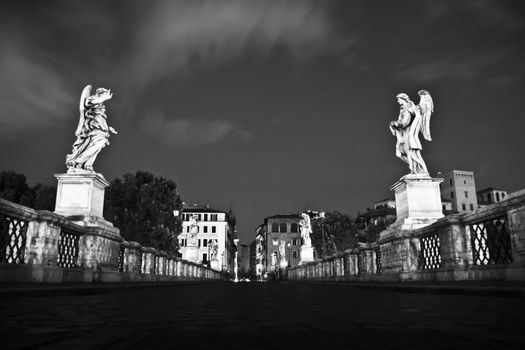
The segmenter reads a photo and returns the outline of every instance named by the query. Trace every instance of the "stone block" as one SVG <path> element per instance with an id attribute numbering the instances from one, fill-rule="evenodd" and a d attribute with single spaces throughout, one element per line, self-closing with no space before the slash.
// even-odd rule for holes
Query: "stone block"
<path id="1" fill-rule="evenodd" d="M 429 225 L 444 216 L 442 210 L 441 195 L 439 185 L 443 180 L 442 178 L 434 178 L 424 175 L 406 175 L 389 188 L 395 193 L 396 205 L 396 222 L 391 226 L 398 227 L 402 230 L 408 230 L 420 228 Z"/>
<path id="2" fill-rule="evenodd" d="M 56 200 L 55 213 L 67 216 L 79 215 L 86 216 L 103 217 L 104 191 L 109 184 L 101 174 L 95 173 L 83 173 L 79 174 L 54 174 L 58 181 L 57 197 Z"/>
<path id="3" fill-rule="evenodd" d="M 314 261 L 313 248 L 312 246 L 306 246 L 304 245 L 300 247 L 300 263 L 298 264 L 302 265 L 302 264 Z"/>

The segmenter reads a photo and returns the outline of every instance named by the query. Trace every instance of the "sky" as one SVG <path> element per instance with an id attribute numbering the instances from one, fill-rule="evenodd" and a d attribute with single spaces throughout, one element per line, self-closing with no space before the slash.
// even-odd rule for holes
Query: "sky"
<path id="1" fill-rule="evenodd" d="M 339 211 L 356 217 L 374 202 L 393 196 L 388 188 L 409 170 L 395 155 L 395 140 L 387 125 L 398 117 L 399 109 L 394 96 L 404 91 L 418 104 L 418 90 L 429 90 L 436 106 L 431 121 L 432 142 L 423 141 L 422 154 L 432 175 L 453 169 L 474 171 L 477 188 L 496 187 L 514 191 L 525 188 L 525 134 L 525 4 L 521 1 L 489 0 L 463 1 L 334 1 L 195 0 L 181 1 L 1 1 L 0 6 L 0 170 L 12 170 L 26 175 L 29 183 L 57 183 L 52 174 L 66 172 L 65 155 L 70 153 L 79 116 L 78 105 L 81 92 L 87 84 L 111 89 L 115 96 L 106 103 L 108 123 L 118 131 L 93 165 L 108 180 L 141 170 L 176 180 L 183 201 L 202 203 L 223 210 L 234 209 L 241 243 L 248 244 L 255 236 L 254 230 L 268 216 L 307 210 Z"/>

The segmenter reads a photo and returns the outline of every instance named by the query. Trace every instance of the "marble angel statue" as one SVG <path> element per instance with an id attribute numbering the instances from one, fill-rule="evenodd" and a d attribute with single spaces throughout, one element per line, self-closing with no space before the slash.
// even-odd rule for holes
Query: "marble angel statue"
<path id="1" fill-rule="evenodd" d="M 109 144 L 109 139 L 110 133 L 118 134 L 112 127 L 108 126 L 106 119 L 107 117 L 104 102 L 112 98 L 113 95 L 109 89 L 101 88 L 96 89 L 95 93 L 91 95 L 92 85 L 87 85 L 84 89 L 81 96 L 79 109 L 80 111 L 80 119 L 75 134 L 77 138 L 73 145 L 72 152 L 66 156 L 66 163 L 68 170 L 73 172 L 79 170 L 77 169 L 93 172 L 93 164 L 97 156 L 103 147 Z"/>
<path id="2" fill-rule="evenodd" d="M 302 218 L 299 223 L 301 236 L 303 240 L 303 245 L 309 247 L 311 246 L 311 239 L 310 235 L 312 232 L 310 217 L 307 213 L 301 213 Z"/>
<path id="3" fill-rule="evenodd" d="M 423 175 L 428 175 L 427 167 L 421 155 L 422 146 L 418 136 L 420 132 L 427 141 L 431 141 L 430 128 L 430 119 L 434 108 L 432 98 L 427 90 L 419 90 L 420 101 L 417 106 L 412 102 L 407 94 L 401 93 L 396 96 L 397 101 L 400 106 L 400 112 L 397 120 L 390 122 L 389 126 L 392 133 L 397 138 L 396 149 L 396 156 L 408 164 L 410 170 L 410 174 Z"/>
<path id="4" fill-rule="evenodd" d="M 187 237 L 187 245 L 190 246 L 196 246 L 197 244 L 197 236 L 199 231 L 199 227 L 197 222 L 197 218 L 198 218 L 196 214 L 194 214 L 190 216 L 189 221 L 189 231 Z"/>

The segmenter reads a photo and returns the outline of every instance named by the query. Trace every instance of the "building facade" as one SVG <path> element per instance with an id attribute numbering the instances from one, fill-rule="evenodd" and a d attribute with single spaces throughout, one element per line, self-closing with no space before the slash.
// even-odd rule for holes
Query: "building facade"
<path id="1" fill-rule="evenodd" d="M 255 278 L 259 281 L 266 279 L 267 268 L 266 270 L 267 262 L 266 258 L 267 254 L 267 234 L 266 225 L 262 224 L 257 227 L 255 240 L 252 244 L 254 245 L 254 261 L 253 263 L 255 267 Z"/>
<path id="2" fill-rule="evenodd" d="M 283 268 L 287 266 L 297 266 L 300 261 L 300 249 L 302 242 L 299 226 L 299 221 L 301 220 L 301 216 L 297 214 L 283 214 L 265 218 L 265 223 L 267 235 L 266 246 L 266 265 L 267 271 L 277 270 L 279 268 Z"/>
<path id="3" fill-rule="evenodd" d="M 438 175 L 444 178 L 444 180 L 440 185 L 442 198 L 443 198 L 452 202 L 452 210 L 456 211 L 460 213 L 465 212 L 472 212 L 478 208 L 478 202 L 477 198 L 474 174 L 472 171 L 453 170 L 449 172 L 440 174 Z"/>
<path id="4" fill-rule="evenodd" d="M 237 256 L 238 274 L 238 278 L 250 278 L 250 246 L 248 245 L 242 244 L 238 244 L 237 247 L 238 254 Z"/>
<path id="5" fill-rule="evenodd" d="M 233 272 L 236 247 L 234 242 L 235 236 L 235 226 L 229 214 L 223 211 L 212 209 L 207 206 L 202 206 L 195 205 L 184 207 L 181 215 L 182 221 L 182 230 L 178 237 L 180 249 L 179 250 L 183 259 L 210 265 L 214 269 L 221 271 Z M 196 230 L 195 245 L 197 250 L 190 242 L 192 239 L 190 230 Z"/>
<path id="6" fill-rule="evenodd" d="M 477 197 L 478 203 L 480 207 L 496 203 L 501 201 L 508 197 L 509 192 L 505 190 L 490 187 L 484 189 L 477 192 Z"/>

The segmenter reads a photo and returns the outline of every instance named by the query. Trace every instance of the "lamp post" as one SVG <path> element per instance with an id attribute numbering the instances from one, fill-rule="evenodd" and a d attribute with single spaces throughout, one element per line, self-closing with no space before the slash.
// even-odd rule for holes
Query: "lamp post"
<path id="1" fill-rule="evenodd" d="M 325 212 L 321 212 L 319 213 L 319 217 L 321 220 L 321 228 L 322 246 L 322 250 L 323 256 L 326 256 L 326 248 L 325 235 L 324 228 Z"/>
<path id="2" fill-rule="evenodd" d="M 288 262 L 287 264 L 289 268 L 291 264 L 290 263 L 291 246 L 290 242 L 287 243 L 288 251 Z"/>
<path id="3" fill-rule="evenodd" d="M 173 210 L 173 215 L 175 218 L 175 238 L 178 242 L 178 237 L 179 233 L 178 231 L 178 227 L 180 211 L 178 210 Z M 178 255 L 180 251 L 180 246 L 179 249 L 176 253 Z"/>

